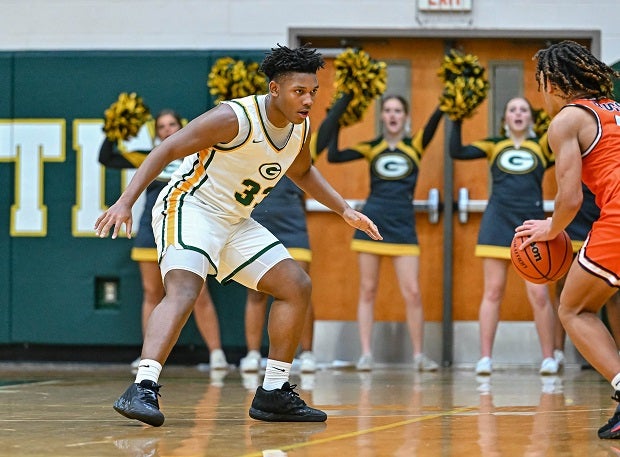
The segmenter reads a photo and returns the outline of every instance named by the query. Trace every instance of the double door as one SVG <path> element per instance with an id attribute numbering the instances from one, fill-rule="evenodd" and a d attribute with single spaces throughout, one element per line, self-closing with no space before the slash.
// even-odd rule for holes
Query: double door
<path id="1" fill-rule="evenodd" d="M 444 117 L 421 162 L 419 178 L 415 193 L 417 229 L 421 251 L 420 260 L 420 283 L 427 321 L 474 321 L 478 319 L 478 309 L 483 289 L 482 262 L 474 253 L 482 213 L 490 191 L 489 163 L 484 159 L 452 162 L 447 151 L 450 122 Z M 535 62 L 531 59 L 537 50 L 547 46 L 548 41 L 541 39 L 476 38 L 472 39 L 374 37 L 369 39 L 359 38 L 355 44 L 365 50 L 374 59 L 388 63 L 388 93 L 397 93 L 409 99 L 412 134 L 423 127 L 436 107 L 443 86 L 437 74 L 445 53 L 451 48 L 476 56 L 484 67 L 491 86 L 487 99 L 479 106 L 474 115 L 463 122 L 462 134 L 463 144 L 498 134 L 505 103 L 512 97 L 525 96 L 536 110 L 545 107 L 535 79 Z M 310 211 L 308 218 L 313 254 L 312 273 L 313 281 L 313 300 L 318 320 L 356 320 L 359 281 L 356 255 L 349 249 L 353 231 L 334 214 Z M 317 167 L 345 198 L 358 200 L 366 198 L 369 187 L 369 165 L 362 160 L 340 164 L 328 163 L 324 153 L 316 162 Z M 375 318 L 380 321 L 405 321 L 405 311 L 393 268 L 390 262 L 384 262 L 381 267 Z M 324 46 L 328 56 L 326 69 L 319 72 L 320 94 L 312 113 L 312 128 L 317 129 L 334 95 L 335 72 L 333 62 L 339 51 L 328 37 L 302 37 L 307 41 Z M 511 268 L 500 318 L 511 321 L 526 321 L 534 319 L 522 282 Z M 367 110 L 361 123 L 341 129 L 339 148 L 377 137 L 380 126 L 378 101 Z M 551 167 L 544 178 L 544 195 L 548 208 L 556 189 L 554 173 Z M 434 208 L 428 198 L 439 196 L 439 219 L 428 213 L 424 208 Z"/>

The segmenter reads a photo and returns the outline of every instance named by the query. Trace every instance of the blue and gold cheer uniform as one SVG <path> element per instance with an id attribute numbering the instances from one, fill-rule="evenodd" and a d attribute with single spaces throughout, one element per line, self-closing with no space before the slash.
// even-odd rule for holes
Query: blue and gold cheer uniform
<path id="1" fill-rule="evenodd" d="M 269 193 L 267 197 L 256 206 L 250 216 L 266 228 L 281 241 L 295 261 L 311 262 L 311 253 L 306 221 L 304 192 L 285 175 Z"/>
<path id="2" fill-rule="evenodd" d="M 345 109 L 337 104 L 329 112 L 318 133 L 318 144 L 328 144 L 328 162 L 339 163 L 362 159 L 367 160 L 370 166 L 370 193 L 361 211 L 373 221 L 384 239 L 380 241 L 372 239 L 362 231 L 356 231 L 351 244 L 352 250 L 380 255 L 397 256 L 418 256 L 420 252 L 415 225 L 413 198 L 419 172 L 419 168 L 424 149 L 430 143 L 443 114 L 438 108 L 434 111 L 424 128 L 419 130 L 413 137 L 405 137 L 392 148 L 382 136 L 371 141 L 361 142 L 351 148 L 338 151 L 339 117 Z"/>
<path id="3" fill-rule="evenodd" d="M 453 158 L 463 160 L 485 158 L 489 161 L 492 180 L 491 193 L 481 221 L 475 253 L 478 257 L 510 259 L 510 246 L 515 233 L 514 229 L 528 219 L 545 219 L 543 206 L 542 183 L 544 172 L 554 164 L 554 158 L 549 149 L 545 135 L 541 138 L 528 138 L 517 147 L 511 139 L 504 137 L 492 138 L 476 141 L 467 146 L 458 148 L 451 142 L 450 153 Z M 452 135 L 458 135 L 458 142 L 460 145 L 460 123 L 456 123 Z"/>
<path id="4" fill-rule="evenodd" d="M 571 222 L 566 228 L 566 231 L 571 239 L 574 254 L 576 253 L 581 247 L 591 229 L 594 222 L 599 218 L 600 210 L 596 204 L 594 194 L 590 191 L 588 187 L 582 184 L 583 201 L 579 211 Z"/>
<path id="5" fill-rule="evenodd" d="M 133 246 L 131 252 L 131 259 L 138 262 L 158 262 L 158 256 L 152 226 L 152 209 L 160 192 L 166 185 L 172 173 L 178 166 L 181 161 L 174 161 L 164 169 L 157 179 L 151 182 L 145 190 L 145 206 L 140 218 L 136 235 L 133 239 Z M 115 143 L 106 138 L 102 144 L 99 155 L 99 162 L 103 165 L 110 168 L 123 169 L 138 168 L 145 159 L 150 151 L 138 151 L 124 152 L 119 150 Z"/>
<path id="6" fill-rule="evenodd" d="M 414 217 L 413 196 L 419 172 L 419 166 L 422 155 L 422 129 L 412 138 L 407 137 L 397 143 L 394 149 L 390 148 L 382 136 L 372 141 L 360 143 L 348 150 L 357 152 L 357 156 L 350 154 L 350 160 L 364 157 L 370 164 L 370 193 L 361 211 L 374 221 L 383 237 L 382 241 L 373 240 L 363 231 L 356 231 L 350 247 L 355 251 L 383 255 L 401 256 L 406 255 L 420 255 Z"/>

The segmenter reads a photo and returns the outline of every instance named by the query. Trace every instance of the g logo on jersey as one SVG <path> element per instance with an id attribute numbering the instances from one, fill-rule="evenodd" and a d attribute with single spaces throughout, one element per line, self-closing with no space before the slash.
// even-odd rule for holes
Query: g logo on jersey
<path id="1" fill-rule="evenodd" d="M 514 149 L 506 149 L 499 154 L 496 162 L 501 171 L 511 174 L 525 174 L 534 170 L 538 164 L 538 159 L 536 155 L 530 151 Z"/>
<path id="2" fill-rule="evenodd" d="M 259 168 L 259 172 L 262 177 L 268 180 L 273 180 L 277 178 L 282 172 L 282 166 L 278 163 L 268 163 L 262 164 Z"/>
<path id="3" fill-rule="evenodd" d="M 411 174 L 414 166 L 413 160 L 405 154 L 397 152 L 389 152 L 378 155 L 371 163 L 372 170 L 374 174 L 384 180 L 396 180 L 401 179 Z"/>

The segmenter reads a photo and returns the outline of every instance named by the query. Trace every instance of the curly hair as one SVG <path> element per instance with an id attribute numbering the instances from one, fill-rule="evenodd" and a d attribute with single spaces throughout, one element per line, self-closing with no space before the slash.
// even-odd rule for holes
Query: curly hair
<path id="1" fill-rule="evenodd" d="M 565 40 L 538 51 L 533 58 L 537 60 L 536 73 L 536 80 L 540 91 L 541 85 L 546 88 L 549 83 L 563 92 L 570 98 L 581 96 L 597 98 L 613 98 L 614 86 L 614 80 L 620 77 L 619 73 L 599 60 L 585 47 L 573 41 Z"/>
<path id="2" fill-rule="evenodd" d="M 319 69 L 324 67 L 325 63 L 320 53 L 306 44 L 298 48 L 292 49 L 278 44 L 276 48 L 272 48 L 263 61 L 261 66 L 261 70 L 271 81 L 282 75 L 293 72 L 298 73 L 316 73 Z"/>

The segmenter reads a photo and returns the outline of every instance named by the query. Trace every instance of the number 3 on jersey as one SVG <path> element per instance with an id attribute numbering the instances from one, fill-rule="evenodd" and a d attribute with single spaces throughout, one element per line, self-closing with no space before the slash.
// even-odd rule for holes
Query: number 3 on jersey
<path id="1" fill-rule="evenodd" d="M 262 194 L 264 199 L 272 188 L 272 187 L 267 188 L 261 191 L 261 187 L 260 184 L 250 179 L 245 179 L 242 183 L 246 188 L 241 192 L 235 192 L 235 199 L 244 206 L 248 206 L 252 204 L 255 200 L 257 195 Z"/>

